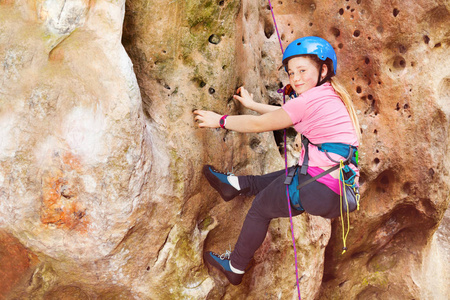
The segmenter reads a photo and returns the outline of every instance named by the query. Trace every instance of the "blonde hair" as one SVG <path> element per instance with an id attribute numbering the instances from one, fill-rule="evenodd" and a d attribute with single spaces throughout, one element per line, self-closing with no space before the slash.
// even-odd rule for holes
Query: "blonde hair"
<path id="1" fill-rule="evenodd" d="M 338 81 L 334 75 L 333 62 L 329 57 L 323 62 L 317 55 L 313 54 L 307 54 L 305 55 L 301 55 L 310 59 L 314 63 L 315 63 L 320 73 L 324 64 L 327 66 L 328 71 L 326 77 L 328 82 L 329 81 L 337 94 L 341 99 L 346 107 L 352 121 L 357 138 L 359 143 L 361 143 L 361 131 L 359 123 L 353 103 L 351 99 L 350 95 L 342 84 Z"/>
<path id="2" fill-rule="evenodd" d="M 357 137 L 359 144 L 361 141 L 361 133 L 359 121 L 357 117 L 356 111 L 354 107 L 353 103 L 349 94 L 343 85 L 333 76 L 330 80 L 332 86 L 345 105 L 347 109 L 353 124 Z"/>

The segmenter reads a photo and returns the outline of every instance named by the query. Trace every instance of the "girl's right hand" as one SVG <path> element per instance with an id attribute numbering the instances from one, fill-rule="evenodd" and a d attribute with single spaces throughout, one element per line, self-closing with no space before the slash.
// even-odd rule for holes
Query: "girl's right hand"
<path id="1" fill-rule="evenodd" d="M 253 94 L 249 94 L 249 92 L 242 86 L 237 89 L 237 94 L 232 97 L 237 100 L 245 107 L 249 109 L 253 109 L 252 108 L 255 103 L 255 102 L 253 99 Z"/>

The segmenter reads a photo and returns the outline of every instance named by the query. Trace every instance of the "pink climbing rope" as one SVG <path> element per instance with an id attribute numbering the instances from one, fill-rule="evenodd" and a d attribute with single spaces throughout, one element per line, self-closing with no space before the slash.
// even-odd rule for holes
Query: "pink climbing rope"
<path id="1" fill-rule="evenodd" d="M 289 185 L 286 185 L 286 190 L 289 212 L 290 223 L 291 229 L 292 239 L 294 251 L 295 263 L 296 283 L 297 285 L 298 299 L 301 300 L 301 297 L 299 283 L 298 270 L 297 255 L 295 239 L 293 224 L 292 215 L 291 204 L 289 190 Z M 270 0 L 268 0 L 269 5 L 271 12 L 273 20 L 280 46 L 283 55 L 284 51 L 281 39 L 279 33 L 272 5 Z M 284 129 L 284 152 L 285 164 L 285 168 L 286 178 L 288 175 L 287 156 L 286 129 Z M 285 102 L 285 95 L 286 97 L 285 89 L 283 89 L 283 105 Z"/>
<path id="2" fill-rule="evenodd" d="M 269 0 L 268 1 L 271 12 L 274 24 L 274 26 L 276 30 L 277 35 L 281 50 L 282 53 L 284 53 L 284 51 L 281 39 L 279 33 L 277 25 L 275 18 L 274 11 L 273 13 L 273 8 L 271 4 L 271 1 Z"/>

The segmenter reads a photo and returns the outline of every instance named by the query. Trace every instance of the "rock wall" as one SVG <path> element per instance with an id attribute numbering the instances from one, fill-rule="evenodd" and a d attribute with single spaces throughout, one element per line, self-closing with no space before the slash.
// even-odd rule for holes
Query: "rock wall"
<path id="1" fill-rule="evenodd" d="M 283 168 L 279 133 L 245 134 L 220 130 L 196 129 L 191 110 L 201 108 L 229 114 L 250 113 L 231 99 L 236 88 L 244 84 L 260 102 L 279 104 L 281 100 L 276 90 L 288 81 L 282 69 L 280 48 L 267 1 L 162 1 L 154 0 L 112 1 L 98 0 L 34 1 L 0 1 L 0 278 L 0 299 L 288 299 L 296 297 L 293 251 L 288 220 L 273 220 L 266 238 L 241 286 L 229 286 L 223 277 L 202 263 L 203 250 L 222 252 L 234 245 L 252 198 L 241 197 L 225 204 L 201 176 L 202 165 L 208 163 L 237 174 L 260 174 Z M 347 254 L 342 255 L 340 219 L 330 221 L 305 215 L 295 218 L 302 299 L 446 299 L 448 293 L 448 217 L 439 225 L 449 204 L 449 136 L 450 100 L 449 40 L 450 6 L 446 1 L 280 1 L 273 3 L 283 46 L 303 35 L 317 35 L 328 39 L 338 52 L 338 75 L 352 96 L 362 125 L 361 168 L 362 209 L 352 214 Z M 288 131 L 290 164 L 299 153 L 294 132 Z"/>

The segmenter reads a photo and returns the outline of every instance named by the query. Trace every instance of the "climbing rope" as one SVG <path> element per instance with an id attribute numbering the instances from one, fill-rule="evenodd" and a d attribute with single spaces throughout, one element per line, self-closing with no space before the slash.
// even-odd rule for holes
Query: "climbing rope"
<path id="1" fill-rule="evenodd" d="M 298 270 L 297 255 L 295 239 L 293 224 L 292 216 L 291 205 L 289 190 L 289 185 L 286 185 L 286 190 L 289 212 L 290 223 L 291 229 L 292 239 L 294 251 L 295 263 L 296 283 L 297 285 L 298 299 L 301 300 L 301 297 L 299 283 Z M 284 53 L 284 51 L 281 39 L 279 33 L 272 5 L 270 0 L 268 0 L 269 5 L 271 12 L 273 20 L 282 54 Z M 285 165 L 285 169 L 286 177 L 288 176 L 287 155 L 287 132 L 284 128 L 284 151 Z M 285 103 L 286 89 L 283 89 L 283 104 Z"/>
<path id="2" fill-rule="evenodd" d="M 344 168 L 343 160 L 340 160 L 340 165 L 339 169 L 340 177 L 339 183 L 340 197 L 340 211 L 342 230 L 343 250 L 342 254 L 344 254 L 345 253 L 347 249 L 346 244 L 346 240 L 350 229 L 349 210 L 349 206 L 347 198 L 347 195 L 345 190 L 347 185 L 344 180 L 343 168 Z M 347 230 L 345 233 L 345 227 L 343 213 L 343 199 L 342 195 L 344 195 L 346 205 L 347 225 Z M 341 181 L 342 179 L 343 186 L 341 186 Z"/>
<path id="3" fill-rule="evenodd" d="M 352 189 L 355 191 L 357 210 L 359 210 L 360 203 L 359 205 L 360 196 L 358 192 L 356 192 L 355 187 L 356 183 L 348 184 L 344 177 L 344 172 L 343 172 L 345 168 L 343 160 L 340 160 L 339 171 L 339 178 L 340 200 L 340 213 L 342 230 L 343 250 L 342 255 L 347 251 L 346 242 L 350 230 L 349 203 L 347 197 L 346 187 Z M 343 197 L 345 201 L 346 211 L 345 211 L 347 218 L 346 217 L 347 224 L 347 229 L 345 229 L 344 219 L 343 202 Z M 341 196 L 344 195 L 344 197 Z"/>

